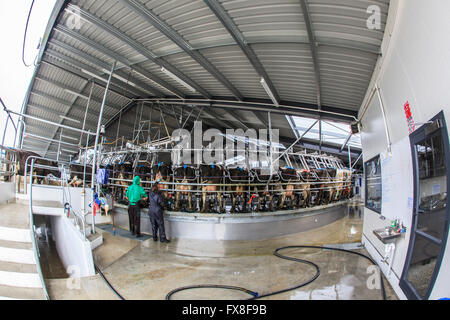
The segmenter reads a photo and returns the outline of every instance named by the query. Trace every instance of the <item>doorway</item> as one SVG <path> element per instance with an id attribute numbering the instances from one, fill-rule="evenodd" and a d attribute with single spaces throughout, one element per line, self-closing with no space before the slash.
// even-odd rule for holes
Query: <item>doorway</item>
<path id="1" fill-rule="evenodd" d="M 443 111 L 429 122 L 413 133 L 410 137 L 413 160 L 414 182 L 414 194 L 413 217 L 409 247 L 405 265 L 400 281 L 400 286 L 409 300 L 427 300 L 430 296 L 439 272 L 447 241 L 449 225 L 449 200 L 447 196 L 449 180 L 448 170 L 450 166 L 449 151 L 449 139 Z"/>

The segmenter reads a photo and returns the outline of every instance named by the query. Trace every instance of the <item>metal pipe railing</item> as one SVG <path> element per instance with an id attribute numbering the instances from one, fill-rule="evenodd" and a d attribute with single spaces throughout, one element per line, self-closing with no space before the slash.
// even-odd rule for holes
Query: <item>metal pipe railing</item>
<path id="1" fill-rule="evenodd" d="M 32 207 L 33 196 L 32 191 L 32 183 L 30 183 L 29 198 L 29 207 L 30 223 L 30 227 L 31 237 L 33 248 L 33 252 L 35 257 L 37 270 L 39 275 L 39 276 L 43 289 L 46 300 L 50 300 L 50 299 L 46 286 L 45 281 L 41 267 L 40 262 L 40 256 L 39 249 L 37 244 L 35 232 L 34 227 L 34 219 Z M 32 160 L 31 165 L 30 180 L 32 181 L 33 178 L 34 160 Z M 25 179 L 26 181 L 26 176 Z"/>

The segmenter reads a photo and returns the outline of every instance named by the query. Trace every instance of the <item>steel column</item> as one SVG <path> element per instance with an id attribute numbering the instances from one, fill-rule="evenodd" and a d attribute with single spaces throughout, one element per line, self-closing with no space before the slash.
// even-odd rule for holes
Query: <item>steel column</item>
<path id="1" fill-rule="evenodd" d="M 92 177 L 91 186 L 93 193 L 95 189 L 94 187 L 95 181 L 96 166 L 97 156 L 98 142 L 100 134 L 101 125 L 102 125 L 103 112 L 106 102 L 108 91 L 111 81 L 116 64 L 116 62 L 114 62 L 112 66 L 108 81 L 106 86 L 102 104 L 101 107 L 99 115 L 97 129 L 95 138 L 94 151 L 92 169 Z M 94 205 L 92 205 L 92 233 L 95 233 L 95 217 L 93 211 L 94 209 Z"/>

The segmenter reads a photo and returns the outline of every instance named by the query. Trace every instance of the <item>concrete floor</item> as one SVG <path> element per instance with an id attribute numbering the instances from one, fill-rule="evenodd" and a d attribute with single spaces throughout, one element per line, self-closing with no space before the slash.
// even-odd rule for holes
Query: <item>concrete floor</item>
<path id="1" fill-rule="evenodd" d="M 3 214 L 0 214 L 0 226 L 11 228 L 28 229 L 30 226 L 29 205 L 18 203 L 12 202 L 12 203 L 0 205 L 0 212 Z"/>
<path id="2" fill-rule="evenodd" d="M 311 278 L 315 271 L 311 266 L 279 259 L 272 254 L 277 247 L 292 245 L 314 245 L 352 243 L 361 242 L 362 219 L 355 215 L 318 229 L 298 234 L 270 240 L 256 241 L 220 241 L 174 240 L 169 244 L 163 244 L 149 240 L 143 242 L 130 239 L 115 237 L 108 233 L 103 234 L 104 244 L 94 251 L 95 260 L 113 286 L 127 299 L 164 299 L 168 292 L 178 287 L 197 284 L 224 284 L 244 287 L 261 294 L 293 286 Z M 299 250 L 285 250 L 284 254 L 312 261 L 321 267 L 321 276 L 311 284 L 303 288 L 274 296 L 269 299 L 296 300 L 312 299 L 351 300 L 381 300 L 381 290 L 368 290 L 367 281 L 370 275 L 366 272 L 371 262 L 354 255 L 314 249 L 303 249 Z M 52 299 L 117 299 L 99 276 L 80 279 L 74 288 L 74 279 L 55 279 L 47 280 L 48 288 Z M 172 299 L 245 299 L 250 297 L 243 293 L 225 290 L 200 289 L 177 293 Z M 397 299 L 395 293 L 385 280 L 388 299 Z M 359 251 L 368 254 L 365 250 Z"/>

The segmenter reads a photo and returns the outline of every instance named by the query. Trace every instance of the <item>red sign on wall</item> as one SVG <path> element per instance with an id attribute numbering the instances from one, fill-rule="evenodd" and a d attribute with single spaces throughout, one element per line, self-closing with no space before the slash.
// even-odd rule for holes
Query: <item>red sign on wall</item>
<path id="1" fill-rule="evenodd" d="M 408 101 L 407 101 L 404 106 L 405 115 L 407 120 L 409 131 L 410 134 L 414 132 L 416 128 L 415 125 L 415 124 L 410 107 L 410 105 Z"/>

